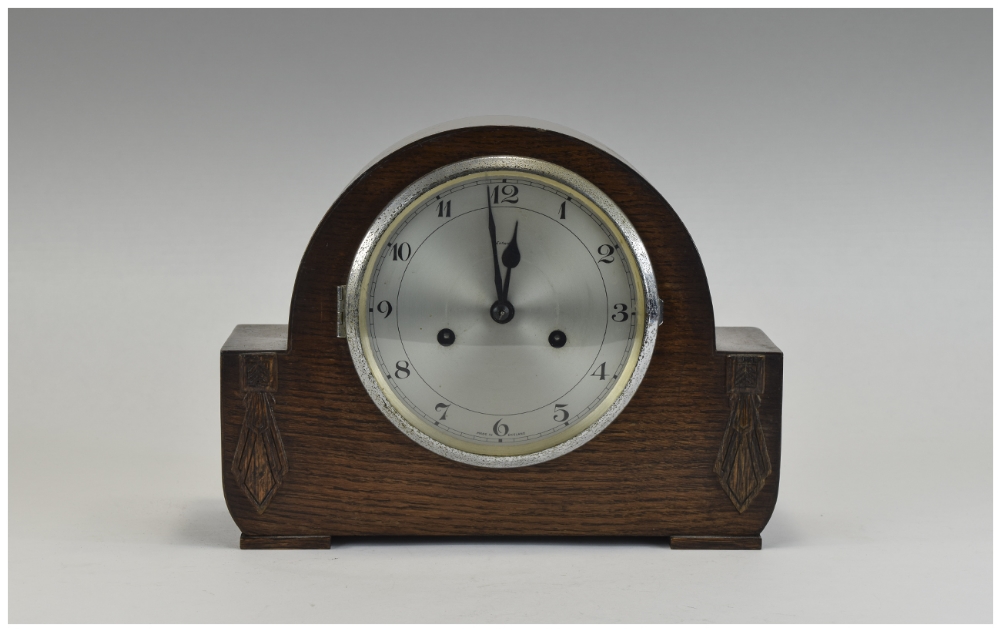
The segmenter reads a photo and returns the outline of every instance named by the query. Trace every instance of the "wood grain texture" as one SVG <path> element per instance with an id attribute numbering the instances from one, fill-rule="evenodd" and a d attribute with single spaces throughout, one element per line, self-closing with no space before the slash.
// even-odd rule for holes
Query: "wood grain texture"
<path id="1" fill-rule="evenodd" d="M 273 393 L 277 390 L 277 355 L 273 353 L 240 353 L 239 358 L 240 389 L 243 394 L 245 413 L 232 461 L 231 470 L 238 484 L 259 513 L 265 511 L 288 471 L 286 452 L 275 418 Z"/>
<path id="2" fill-rule="evenodd" d="M 331 537 L 327 536 L 251 536 L 243 534 L 240 539 L 240 549 L 270 550 L 279 549 L 329 549 L 331 545 Z"/>
<path id="3" fill-rule="evenodd" d="M 742 513 L 735 510 L 713 469 L 730 411 L 726 380 L 726 354 L 717 352 L 712 302 L 701 261 L 688 232 L 667 202 L 642 178 L 621 161 L 583 141 L 555 132 L 521 127 L 477 127 L 450 131 L 420 140 L 387 156 L 354 181 L 325 215 L 304 253 L 294 288 L 286 341 L 275 326 L 238 327 L 221 352 L 222 462 L 231 463 L 243 420 L 239 353 L 275 351 L 280 378 L 274 397 L 274 414 L 287 451 L 288 473 L 266 512 L 260 515 L 240 488 L 228 465 L 223 467 L 223 486 L 229 511 L 242 531 L 249 535 L 378 536 L 667 536 L 674 534 L 757 537 L 767 522 L 776 503 L 780 466 L 782 354 L 762 333 L 747 329 L 729 335 L 763 356 L 769 385 L 760 400 L 759 414 L 773 468 L 755 501 Z M 483 469 L 447 460 L 410 441 L 387 420 L 369 398 L 356 373 L 345 340 L 336 338 L 336 286 L 346 282 L 355 251 L 374 219 L 399 190 L 432 170 L 465 159 L 484 155 L 515 155 L 551 161 L 580 174 L 607 193 L 630 219 L 649 252 L 665 312 L 652 361 L 642 383 L 626 410 L 601 434 L 577 450 L 549 462 L 521 469 Z"/>
<path id="4" fill-rule="evenodd" d="M 765 389 L 765 356 L 753 354 L 732 354 L 727 356 L 727 388 L 730 405 L 730 413 L 714 468 L 722 486 L 739 512 L 743 513 L 766 483 L 766 478 L 771 472 L 771 465 L 759 416 L 760 399 Z"/>
<path id="5" fill-rule="evenodd" d="M 762 540 L 760 536 L 719 537 L 715 536 L 671 536 L 670 541 L 671 549 L 716 550 L 760 550 L 762 546 Z"/>

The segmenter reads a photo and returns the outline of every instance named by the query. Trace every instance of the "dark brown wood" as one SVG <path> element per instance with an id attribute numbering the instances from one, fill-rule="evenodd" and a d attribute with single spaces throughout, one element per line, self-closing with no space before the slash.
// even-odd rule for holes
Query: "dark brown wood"
<path id="1" fill-rule="evenodd" d="M 277 353 L 241 353 L 239 357 L 240 371 L 240 383 L 245 412 L 231 467 L 237 483 L 260 514 L 265 511 L 288 471 L 287 458 L 280 432 L 275 419 L 273 393 L 277 391 Z"/>
<path id="2" fill-rule="evenodd" d="M 325 215 L 304 253 L 296 280 L 287 328 L 263 325 L 238 327 L 221 352 L 221 382 L 223 487 L 229 511 L 246 535 L 421 536 L 669 536 L 673 534 L 757 538 L 775 509 L 780 471 L 782 353 L 757 329 L 715 329 L 710 293 L 698 252 L 679 218 L 656 190 L 617 157 L 569 135 L 534 128 L 493 126 L 459 129 L 424 138 L 387 156 L 358 177 Z M 463 159 L 492 154 L 525 156 L 555 162 L 585 177 L 609 195 L 631 220 L 649 252 L 665 312 L 651 364 L 631 403 L 609 427 L 586 445 L 555 460 L 520 469 L 484 469 L 454 462 L 425 450 L 397 430 L 370 400 L 355 371 L 345 339 L 336 337 L 337 286 L 346 283 L 355 251 L 377 214 L 401 189 L 432 170 Z M 242 353 L 276 353 L 278 378 L 273 411 L 287 454 L 288 469 L 280 489 L 262 514 L 240 487 L 230 467 L 245 417 L 239 358 Z M 767 385 L 757 411 L 772 469 L 755 498 L 739 512 L 713 470 L 730 414 L 726 357 L 735 352 L 762 356 Z"/>
<path id="3" fill-rule="evenodd" d="M 767 476 L 771 473 L 771 465 L 759 416 L 760 401 L 765 387 L 765 356 L 752 354 L 732 354 L 727 356 L 727 388 L 730 405 L 730 414 L 714 469 L 722 486 L 739 512 L 743 513 L 765 484 Z"/>
<path id="4" fill-rule="evenodd" d="M 243 534 L 240 538 L 240 549 L 271 549 L 329 549 L 331 545 L 331 537 L 326 535 L 316 536 L 250 536 Z"/>
<path id="5" fill-rule="evenodd" d="M 761 536 L 741 536 L 735 537 L 713 536 L 671 536 L 670 541 L 671 549 L 721 550 L 760 550 L 762 546 Z"/>

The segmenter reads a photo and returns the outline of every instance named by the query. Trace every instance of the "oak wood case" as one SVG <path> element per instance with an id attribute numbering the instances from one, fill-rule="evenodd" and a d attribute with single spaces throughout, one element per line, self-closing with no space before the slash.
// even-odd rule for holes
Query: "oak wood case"
<path id="1" fill-rule="evenodd" d="M 303 537 L 303 548 L 331 536 L 413 535 L 420 536 L 674 536 L 682 547 L 754 547 L 775 506 L 780 470 L 782 354 L 757 328 L 716 329 L 707 279 L 694 243 L 673 209 L 644 179 L 618 158 L 582 140 L 557 132 L 526 127 L 481 126 L 448 131 L 424 138 L 390 154 L 352 182 L 324 217 L 304 253 L 294 288 L 288 325 L 239 325 L 221 351 L 221 411 L 223 488 L 228 508 L 250 547 L 295 547 L 293 537 Z M 627 215 L 648 250 L 664 307 L 664 318 L 646 376 L 627 408 L 600 435 L 571 453 L 534 466 L 512 469 L 484 469 L 451 461 L 422 448 L 398 431 L 373 404 L 355 371 L 345 339 L 337 337 L 337 286 L 346 283 L 355 252 L 377 214 L 408 184 L 435 169 L 464 159 L 488 155 L 513 155 L 547 160 L 572 170 L 602 189 Z M 714 470 L 732 410 L 727 380 L 727 358 L 746 354 L 762 357 L 766 382 L 755 411 L 771 465 L 757 492 L 740 512 Z M 234 472 L 234 457 L 248 416 L 245 368 L 245 355 L 273 355 L 273 419 L 287 465 L 263 510 L 245 491 L 253 472 Z"/>

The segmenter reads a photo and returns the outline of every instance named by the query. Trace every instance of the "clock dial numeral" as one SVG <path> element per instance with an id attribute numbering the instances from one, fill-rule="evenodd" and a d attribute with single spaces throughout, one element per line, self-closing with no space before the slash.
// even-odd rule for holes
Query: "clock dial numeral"
<path id="1" fill-rule="evenodd" d="M 509 428 L 506 424 L 502 423 L 502 418 L 495 423 L 493 427 L 493 433 L 498 436 L 506 436 L 509 432 Z"/>
<path id="2" fill-rule="evenodd" d="M 512 184 L 496 185 L 492 189 L 492 202 L 496 204 L 511 203 L 511 204 L 516 203 L 520 200 L 518 198 L 519 190 L 517 186 Z"/>
<path id="3" fill-rule="evenodd" d="M 595 372 L 590 375 L 592 376 L 599 377 L 600 380 L 606 380 L 606 362 L 602 362 L 598 368 Z"/>
<path id="4" fill-rule="evenodd" d="M 451 200 L 445 201 L 441 200 L 438 204 L 438 217 L 451 217 Z"/>
<path id="5" fill-rule="evenodd" d="M 560 423 L 565 422 L 569 418 L 569 414 L 567 410 L 566 411 L 567 404 L 555 404 L 554 411 L 553 420 Z"/>
<path id="6" fill-rule="evenodd" d="M 627 305 L 622 303 L 618 303 L 614 305 L 615 312 L 612 314 L 611 319 L 615 322 L 624 322 L 628 320 L 629 316 L 627 309 Z"/>
<path id="7" fill-rule="evenodd" d="M 566 201 L 561 202 L 560 210 L 559 219 L 565 219 L 566 217 Z"/>
<path id="8" fill-rule="evenodd" d="M 376 309 L 380 314 L 383 314 L 384 318 L 388 318 L 392 312 L 393 308 L 391 304 L 388 300 L 383 300 L 377 304 Z"/>
<path id="9" fill-rule="evenodd" d="M 394 261 L 399 260 L 406 261 L 410 258 L 412 251 L 411 246 L 405 242 L 395 244 L 391 244 L 392 254 Z"/>
<path id="10" fill-rule="evenodd" d="M 438 421 L 445 421 L 448 410 L 451 406 L 449 405 L 451 404 L 439 403 L 435 406 L 435 411 L 439 411 L 442 412 L 441 416 Z"/>
<path id="11" fill-rule="evenodd" d="M 395 375 L 397 379 L 404 379 L 410 376 L 409 362 L 402 360 L 396 362 L 396 366 Z"/>
<path id="12" fill-rule="evenodd" d="M 609 264 L 614 261 L 614 247 L 609 244 L 603 244 L 597 248 L 597 252 L 601 257 L 598 262 L 600 263 Z"/>

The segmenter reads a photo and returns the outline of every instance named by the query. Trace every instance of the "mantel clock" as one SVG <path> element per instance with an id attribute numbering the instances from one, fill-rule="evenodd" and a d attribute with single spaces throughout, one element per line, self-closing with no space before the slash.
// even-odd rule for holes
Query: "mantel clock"
<path id="1" fill-rule="evenodd" d="M 621 158 L 574 133 L 537 122 L 493 120 L 457 124 L 410 139 L 375 162 L 351 183 L 322 220 L 305 251 L 295 284 L 288 325 L 239 325 L 221 350 L 222 480 L 229 510 L 242 531 L 242 548 L 327 548 L 334 536 L 667 536 L 674 548 L 756 548 L 776 501 L 779 468 L 782 354 L 758 328 L 716 328 L 705 272 L 690 236 L 669 204 Z"/>

